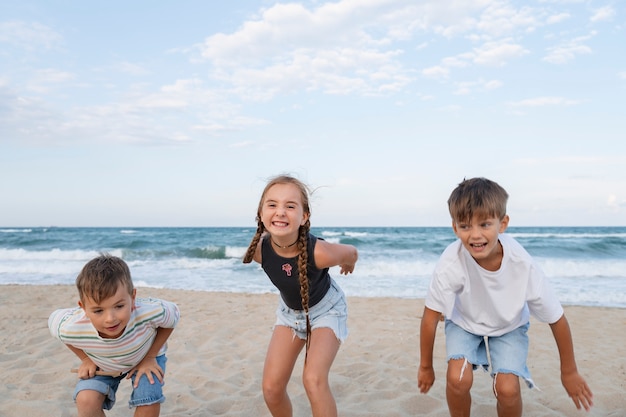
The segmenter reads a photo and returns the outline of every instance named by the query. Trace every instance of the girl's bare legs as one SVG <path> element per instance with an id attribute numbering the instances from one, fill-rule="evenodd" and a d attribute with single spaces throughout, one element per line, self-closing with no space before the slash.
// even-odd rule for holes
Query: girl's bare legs
<path id="1" fill-rule="evenodd" d="M 269 345 L 264 365 L 262 386 L 264 398 L 267 406 L 273 417 L 292 417 L 293 414 L 291 402 L 286 389 L 296 361 L 298 356 L 305 344 L 305 342 L 294 335 L 291 329 L 285 326 L 277 325 L 274 329 Z"/>
<path id="2" fill-rule="evenodd" d="M 494 381 L 494 394 L 496 395 L 497 403 L 497 412 L 499 417 L 522 417 L 522 403 L 521 390 L 518 376 L 510 373 L 498 373 Z"/>
<path id="3" fill-rule="evenodd" d="M 446 396 L 449 410 L 451 417 L 469 417 L 471 408 L 471 396 L 470 392 L 473 382 L 473 370 L 472 365 L 464 359 L 453 359 L 448 362 L 447 375 Z"/>
<path id="4" fill-rule="evenodd" d="M 312 415 L 315 417 L 337 417 L 337 412 L 336 403 L 330 389 L 329 380 L 329 371 L 339 349 L 340 344 L 331 328 L 319 328 L 312 331 L 307 361 L 304 367 L 303 376 L 303 383 L 312 408 Z"/>

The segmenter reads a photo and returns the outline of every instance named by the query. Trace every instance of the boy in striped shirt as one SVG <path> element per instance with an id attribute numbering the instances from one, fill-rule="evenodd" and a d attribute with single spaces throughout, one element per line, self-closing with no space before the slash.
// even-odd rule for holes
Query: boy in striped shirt
<path id="1" fill-rule="evenodd" d="M 166 359 L 167 341 L 179 319 L 179 310 L 175 304 L 164 300 L 149 298 L 137 298 L 128 266 L 122 259 L 107 254 L 103 254 L 87 263 L 75 280 L 79 295 L 78 307 L 57 310 L 50 315 L 48 325 L 51 334 L 62 341 L 82 361 L 78 371 L 79 380 L 75 388 L 74 397 L 79 417 L 104 416 L 103 409 L 110 410 L 115 402 L 115 394 L 122 379 L 131 379 L 133 388 L 128 407 L 135 407 L 135 416 L 159 416 L 161 403 L 165 400 L 162 390 Z"/>

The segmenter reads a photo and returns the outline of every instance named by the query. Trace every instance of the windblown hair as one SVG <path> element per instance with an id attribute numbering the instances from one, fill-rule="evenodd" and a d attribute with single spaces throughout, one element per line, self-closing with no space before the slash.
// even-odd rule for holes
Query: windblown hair
<path id="1" fill-rule="evenodd" d="M 307 326 L 307 334 L 306 345 L 308 351 L 311 330 L 308 313 L 309 309 L 309 295 L 308 264 L 308 253 L 307 249 L 308 235 L 310 231 L 310 215 L 309 190 L 307 186 L 299 180 L 293 177 L 286 175 L 281 175 L 271 179 L 265 187 L 260 199 L 256 216 L 257 228 L 249 246 L 243 259 L 243 263 L 251 263 L 256 249 L 259 242 L 266 230 L 262 222 L 261 215 L 263 204 L 268 190 L 275 185 L 282 184 L 294 184 L 300 191 L 304 213 L 309 215 L 305 224 L 300 226 L 297 244 L 298 252 L 298 272 L 300 287 L 300 292 L 302 307 L 306 314 Z"/>
<path id="2" fill-rule="evenodd" d="M 453 191 L 448 200 L 449 211 L 453 221 L 460 222 L 468 222 L 476 215 L 481 218 L 495 217 L 502 220 L 506 214 L 506 207 L 508 199 L 508 193 L 499 185 L 495 182 L 485 178 L 477 177 L 478 178 L 464 179 Z"/>
<path id="3" fill-rule="evenodd" d="M 104 300 L 115 295 L 118 289 L 120 284 L 125 286 L 131 296 L 134 288 L 129 268 L 125 261 L 118 257 L 107 254 L 102 254 L 87 263 L 82 269 L 76 279 L 76 286 L 78 290 L 80 299 L 84 302 L 88 298 L 92 299 L 94 302 L 99 303 Z"/>

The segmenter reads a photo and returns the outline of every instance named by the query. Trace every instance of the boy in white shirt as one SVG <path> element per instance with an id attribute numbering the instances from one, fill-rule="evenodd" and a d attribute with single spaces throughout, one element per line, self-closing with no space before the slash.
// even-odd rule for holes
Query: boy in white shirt
<path id="1" fill-rule="evenodd" d="M 522 415 L 522 401 L 519 377 L 523 377 L 529 387 L 534 385 L 527 367 L 529 314 L 541 321 L 549 323 L 559 350 L 562 383 L 578 409 L 583 407 L 588 411 L 592 404 L 592 393 L 577 369 L 570 329 L 561 305 L 539 267 L 520 244 L 505 233 L 510 217 L 506 214 L 507 192 L 496 183 L 484 178 L 473 178 L 462 182 L 452 193 L 448 201 L 454 231 L 458 239 L 445 249 L 435 269 L 425 302 L 425 307 L 420 330 L 420 363 L 418 373 L 418 387 L 422 393 L 428 392 L 434 382 L 433 351 L 437 325 L 442 314 L 445 318 L 446 348 L 448 362 L 446 395 L 450 416 L 470 416 L 471 402 L 472 370 L 482 366 L 486 371 L 490 366 L 499 417 L 509 416 L 518 417 Z"/>

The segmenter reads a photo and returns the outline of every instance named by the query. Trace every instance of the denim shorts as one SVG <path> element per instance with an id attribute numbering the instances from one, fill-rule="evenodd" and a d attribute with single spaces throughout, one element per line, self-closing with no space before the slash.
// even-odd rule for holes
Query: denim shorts
<path id="1" fill-rule="evenodd" d="M 315 305 L 309 308 L 309 318 L 312 330 L 319 328 L 331 328 L 341 344 L 348 337 L 347 320 L 347 305 L 345 295 L 335 281 L 331 279 L 331 285 L 328 291 L 322 299 Z M 306 316 L 304 310 L 294 310 L 288 307 L 281 298 L 276 313 L 277 318 L 275 325 L 287 326 L 293 330 L 295 336 L 298 336 L 301 340 L 306 340 Z"/>
<path id="2" fill-rule="evenodd" d="M 103 394 L 105 398 L 102 408 L 106 410 L 112 409 L 116 400 L 116 393 L 121 380 L 125 379 L 126 375 L 115 377 L 97 375 L 89 379 L 82 379 L 77 383 L 73 397 L 74 401 L 81 390 L 91 390 L 99 392 Z M 129 401 L 129 408 L 138 406 L 155 404 L 164 402 L 165 398 L 162 391 L 163 383 L 159 382 L 157 378 L 153 376 L 155 382 L 151 385 L 146 375 L 142 375 L 137 388 L 134 388 Z M 167 359 L 165 355 L 161 355 L 155 359 L 165 374 L 165 367 Z M 135 376 L 131 376 L 132 384 L 134 384 Z"/>
<path id="3" fill-rule="evenodd" d="M 480 366 L 487 371 L 491 364 L 491 377 L 501 373 L 514 374 L 524 379 L 530 389 L 535 386 L 531 378 L 526 362 L 528 354 L 529 341 L 527 333 L 529 326 L 529 322 L 506 334 L 496 337 L 479 336 L 466 331 L 450 320 L 446 320 L 445 326 L 447 361 L 454 359 L 465 359 L 472 365 L 474 370 Z M 487 354 L 489 350 L 489 361 Z"/>

